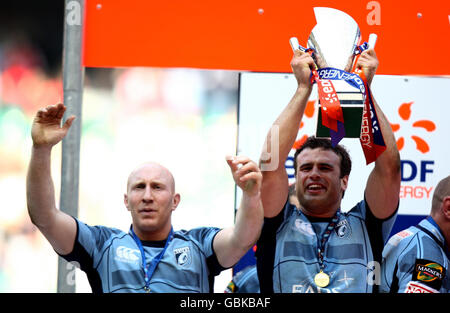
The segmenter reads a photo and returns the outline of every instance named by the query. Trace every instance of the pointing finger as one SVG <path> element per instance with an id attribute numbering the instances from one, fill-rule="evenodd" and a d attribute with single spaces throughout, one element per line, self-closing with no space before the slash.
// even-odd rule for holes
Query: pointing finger
<path id="1" fill-rule="evenodd" d="M 237 157 L 233 156 L 226 156 L 226 161 L 233 173 L 237 171 L 238 170 L 238 166 L 235 162 L 235 158 Z"/>

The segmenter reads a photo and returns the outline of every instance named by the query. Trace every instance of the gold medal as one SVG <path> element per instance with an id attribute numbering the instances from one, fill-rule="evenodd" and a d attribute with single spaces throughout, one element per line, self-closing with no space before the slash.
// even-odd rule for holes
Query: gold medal
<path id="1" fill-rule="evenodd" d="M 329 275 L 325 273 L 321 270 L 320 272 L 315 275 L 314 280 L 315 284 L 319 287 L 325 287 L 329 284 L 330 280 Z"/>

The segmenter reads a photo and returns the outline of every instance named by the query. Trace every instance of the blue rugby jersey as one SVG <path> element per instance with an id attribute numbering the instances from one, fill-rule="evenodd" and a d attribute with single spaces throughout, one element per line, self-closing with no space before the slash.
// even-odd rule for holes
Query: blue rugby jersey
<path id="1" fill-rule="evenodd" d="M 391 238 L 386 245 L 383 251 L 383 258 L 380 292 L 405 293 L 446 293 L 450 292 L 450 281 L 448 273 L 449 265 L 448 247 L 442 234 L 439 228 L 432 218 L 428 217 L 420 222 L 417 226 L 412 226 L 398 233 Z"/>
<path id="2" fill-rule="evenodd" d="M 294 206 L 287 202 L 284 208 L 277 217 L 265 219 L 261 236 L 257 244 L 257 266 L 261 292 L 270 293 L 338 293 L 343 292 L 356 293 L 377 292 L 376 269 L 378 274 L 382 256 L 382 250 L 395 221 L 396 213 L 384 220 L 376 219 L 368 208 L 367 202 L 363 200 L 353 207 L 349 212 L 341 213 L 339 219 L 326 244 L 323 261 L 325 266 L 324 270 L 330 277 L 330 283 L 325 288 L 318 287 L 314 282 L 314 277 L 320 270 L 318 255 L 318 238 L 315 233 L 321 238 L 331 219 L 309 218 Z"/>
<path id="3" fill-rule="evenodd" d="M 77 234 L 73 251 L 69 254 L 61 257 L 70 262 L 74 261 L 79 264 L 81 269 L 86 273 L 93 292 L 100 293 L 145 292 L 144 272 L 140 250 L 130 233 L 126 233 L 118 229 L 101 226 L 89 226 L 75 218 L 77 225 Z M 213 240 L 220 229 L 211 227 L 202 227 L 187 231 L 183 230 L 175 231 L 166 251 L 151 279 L 149 287 L 152 292 L 174 293 L 178 292 L 189 293 L 202 293 L 213 292 L 214 277 L 224 269 L 218 262 L 212 246 Z M 165 241 L 142 241 L 148 264 L 163 249 L 165 245 Z"/>

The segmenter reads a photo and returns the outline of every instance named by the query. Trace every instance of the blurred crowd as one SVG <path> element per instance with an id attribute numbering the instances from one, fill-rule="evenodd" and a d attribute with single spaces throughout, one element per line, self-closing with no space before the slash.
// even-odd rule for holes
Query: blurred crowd
<path id="1" fill-rule="evenodd" d="M 80 157 L 80 186 L 79 217 L 87 223 L 94 225 L 98 224 L 127 229 L 131 222 L 124 206 L 122 197 L 129 170 L 141 162 L 152 160 L 163 164 L 172 170 L 177 180 L 177 187 L 182 195 L 181 205 L 174 215 L 174 227 L 178 229 L 199 226 L 227 226 L 233 222 L 234 210 L 234 186 L 225 161 L 225 154 L 235 154 L 237 123 L 236 119 L 238 72 L 185 69 L 137 68 L 107 69 L 88 69 L 85 73 L 85 84 L 83 96 L 82 133 Z M 2 196 L 0 215 L 0 292 L 56 292 L 57 270 L 57 258 L 50 246 L 29 220 L 25 197 L 25 179 L 31 149 L 30 128 L 33 116 L 40 107 L 63 101 L 61 61 L 51 70 L 42 51 L 23 36 L 0 41 L 0 192 Z M 52 169 L 57 195 L 59 190 L 61 147 L 57 146 L 52 156 L 54 160 Z M 81 291 L 90 291 L 87 285 L 80 281 Z"/>

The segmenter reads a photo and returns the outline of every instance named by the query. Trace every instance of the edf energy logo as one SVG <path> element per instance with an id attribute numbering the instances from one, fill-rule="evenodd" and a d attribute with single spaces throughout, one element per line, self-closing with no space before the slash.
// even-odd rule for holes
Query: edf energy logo
<path id="1" fill-rule="evenodd" d="M 425 154 L 431 150 L 426 140 L 419 136 L 414 133 L 407 136 L 400 134 L 397 140 L 397 145 L 399 152 L 403 149 L 405 145 L 405 137 L 409 137 L 416 145 L 416 149 L 423 154 Z M 412 123 L 412 127 L 419 130 L 421 129 L 427 132 L 433 132 L 436 128 L 435 124 L 429 120 L 417 120 Z M 412 113 L 411 108 L 413 102 L 408 102 L 401 105 L 398 110 L 399 115 L 403 121 L 408 122 L 410 118 Z M 401 124 L 391 124 L 392 129 L 394 133 L 401 130 Z"/>
<path id="2" fill-rule="evenodd" d="M 426 182 L 434 170 L 435 161 L 431 157 L 426 159 L 417 158 L 411 159 L 407 157 L 415 155 L 424 156 L 428 155 L 431 150 L 428 140 L 430 136 L 436 129 L 435 123 L 427 119 L 421 119 L 411 118 L 414 114 L 413 106 L 414 102 L 407 102 L 400 105 L 398 113 L 402 123 L 391 123 L 391 127 L 397 139 L 397 146 L 402 156 L 406 156 L 406 159 L 401 159 L 401 177 L 402 183 L 400 191 L 400 198 L 419 199 L 430 199 L 432 195 L 433 186 L 427 186 Z"/>

